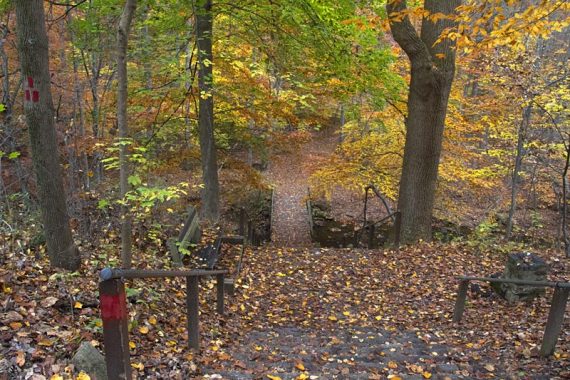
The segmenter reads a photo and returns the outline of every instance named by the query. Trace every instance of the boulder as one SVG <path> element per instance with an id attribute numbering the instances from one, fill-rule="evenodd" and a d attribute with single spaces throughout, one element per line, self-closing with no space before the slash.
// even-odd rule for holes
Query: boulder
<path id="1" fill-rule="evenodd" d="M 527 281 L 547 281 L 548 266 L 545 261 L 540 257 L 530 252 L 509 253 L 504 271 L 501 276 L 492 276 L 507 279 L 513 279 Z M 539 296 L 545 292 L 545 288 L 536 287 L 504 283 L 494 283 L 493 288 L 501 297 L 505 298 L 508 302 L 513 303 L 519 301 L 531 300 Z"/>
<path id="2" fill-rule="evenodd" d="M 83 342 L 72 359 L 72 362 L 78 372 L 83 371 L 89 375 L 94 380 L 108 380 L 105 360 L 102 354 L 88 342 Z"/>

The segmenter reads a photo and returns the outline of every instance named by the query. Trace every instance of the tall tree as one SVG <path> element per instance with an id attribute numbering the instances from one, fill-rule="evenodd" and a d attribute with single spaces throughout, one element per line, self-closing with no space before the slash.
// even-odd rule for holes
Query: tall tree
<path id="1" fill-rule="evenodd" d="M 128 38 L 133 17 L 136 10 L 137 0 L 126 0 L 124 8 L 119 23 L 117 38 L 117 68 L 118 82 L 117 105 L 117 119 L 120 141 L 120 196 L 123 200 L 129 189 L 128 179 L 129 175 L 128 145 L 125 140 L 129 137 L 128 130 L 127 100 L 128 96 L 127 58 L 128 42 Z M 122 264 L 124 268 L 130 268 L 132 261 L 132 217 L 126 205 L 122 205 L 121 246 L 121 254 Z"/>
<path id="2" fill-rule="evenodd" d="M 198 54 L 198 64 L 199 104 L 198 124 L 204 187 L 202 197 L 203 217 L 215 223 L 219 217 L 219 189 L 217 157 L 214 134 L 213 72 L 212 67 L 213 62 L 212 45 L 212 33 L 213 23 L 212 0 L 196 0 L 194 12 L 195 16 L 195 26 Z"/>
<path id="3" fill-rule="evenodd" d="M 422 20 L 420 33 L 417 32 L 407 14 L 407 5 L 405 0 L 389 0 L 387 5 L 390 27 L 394 38 L 405 52 L 411 62 L 411 78 L 408 95 L 408 114 L 406 120 L 407 129 L 402 172 L 400 184 L 398 206 L 402 216 L 402 242 L 409 243 L 420 239 L 431 240 L 431 226 L 442 141 L 448 101 L 455 70 L 455 60 L 454 41 L 448 39 L 438 40 L 444 30 L 454 26 L 453 15 L 462 0 L 425 0 L 424 5 L 427 15 Z M 435 15 L 444 15 L 444 17 L 432 17 Z"/>
<path id="4" fill-rule="evenodd" d="M 48 37 L 45 26 L 43 0 L 14 0 L 17 19 L 18 50 L 25 89 L 24 108 L 30 139 L 33 165 L 37 180 L 38 194 L 48 252 L 52 266 L 76 271 L 81 265 L 80 253 L 73 240 L 69 220 L 61 168 L 60 166 L 54 121 L 54 109 L 52 99 L 50 82 Z"/>

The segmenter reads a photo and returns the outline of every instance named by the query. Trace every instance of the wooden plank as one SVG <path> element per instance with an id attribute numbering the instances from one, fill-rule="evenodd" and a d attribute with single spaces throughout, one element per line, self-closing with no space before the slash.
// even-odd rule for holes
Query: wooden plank
<path id="1" fill-rule="evenodd" d="M 178 237 L 178 241 L 181 241 L 187 233 L 189 228 L 192 223 L 197 217 L 197 213 L 196 209 L 192 206 L 189 206 L 188 211 L 188 216 L 181 231 L 180 232 Z"/>
<path id="2" fill-rule="evenodd" d="M 570 288 L 564 288 L 556 287 L 553 296 L 544 335 L 540 353 L 541 356 L 549 356 L 553 354 L 560 333 L 562 329 L 566 307 L 570 291 Z"/>
<path id="3" fill-rule="evenodd" d="M 194 276 L 186 277 L 187 287 L 187 292 L 186 296 L 187 300 L 187 318 L 188 340 L 189 348 L 199 351 L 200 347 L 199 318 L 199 278 Z"/>
<path id="4" fill-rule="evenodd" d="M 458 323 L 461 321 L 465 306 L 466 299 L 469 282 L 469 280 L 462 280 L 459 285 L 456 302 L 455 304 L 453 318 L 453 322 Z"/>
<path id="5" fill-rule="evenodd" d="M 175 267 L 179 267 L 183 265 L 182 260 L 178 247 L 178 243 L 176 239 L 172 238 L 167 240 L 167 244 L 171 257 L 172 262 Z"/>
<path id="6" fill-rule="evenodd" d="M 116 279 L 125 278 L 123 279 L 145 278 L 190 277 L 190 276 L 197 277 L 211 276 L 219 274 L 225 274 L 229 272 L 226 270 L 162 270 L 128 269 L 122 269 L 104 268 L 100 273 L 101 280 L 105 281 L 111 279 Z"/>
<path id="7" fill-rule="evenodd" d="M 189 209 L 189 215 L 187 220 L 183 228 L 180 233 L 178 238 L 179 244 L 178 250 L 181 251 L 187 249 L 190 244 L 196 244 L 200 242 L 201 232 L 199 224 L 199 220 L 197 212 L 195 208 L 190 206 Z"/>
<path id="8" fill-rule="evenodd" d="M 551 287 L 570 288 L 570 283 L 564 282 L 538 281 L 512 279 L 496 278 L 480 277 L 464 276 L 460 276 L 456 278 L 460 280 L 479 281 L 499 283 L 509 283 L 528 286 L 541 287 Z"/>
<path id="9" fill-rule="evenodd" d="M 245 240 L 246 239 L 242 236 L 225 236 L 220 238 L 222 243 L 231 244 L 244 244 Z"/>
<path id="10" fill-rule="evenodd" d="M 245 209 L 242 207 L 240 211 L 239 230 L 239 235 L 244 236 L 245 236 L 245 232 L 246 220 L 247 218 Z"/>
<path id="11" fill-rule="evenodd" d="M 314 224 L 312 210 L 312 205 L 310 200 L 309 198 L 306 202 L 306 206 L 308 215 L 308 219 L 310 230 L 310 235 L 313 236 Z"/>

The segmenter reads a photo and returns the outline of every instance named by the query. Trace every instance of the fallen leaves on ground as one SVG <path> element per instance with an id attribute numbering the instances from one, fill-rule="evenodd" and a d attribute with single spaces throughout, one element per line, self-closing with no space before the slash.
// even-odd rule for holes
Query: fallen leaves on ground
<path id="1" fill-rule="evenodd" d="M 214 279 L 202 281 L 201 294 L 201 353 L 195 353 L 187 348 L 185 309 L 185 282 L 179 279 L 127 281 L 131 358 L 135 375 L 142 378 L 198 378 L 221 373 L 243 373 L 255 378 L 314 378 L 328 364 L 339 378 L 353 374 L 368 373 L 368 378 L 406 378 L 411 375 L 438 379 L 445 364 L 449 375 L 476 378 L 530 377 L 547 374 L 552 379 L 570 376 L 570 336 L 562 333 L 555 355 L 547 360 L 537 357 L 552 293 L 531 303 L 511 305 L 494 296 L 470 292 L 463 321 L 459 327 L 451 323 L 457 285 L 454 276 L 464 274 L 485 275 L 502 270 L 505 257 L 500 254 L 471 251 L 467 246 L 421 244 L 396 251 L 332 249 L 293 249 L 264 247 L 246 251 L 242 276 L 237 282 L 237 294 L 227 300 L 225 317 L 216 314 Z M 41 260 L 15 258 L 8 260 L 0 271 L 2 290 L 0 333 L 2 365 L 21 375 L 35 373 L 43 376 L 68 379 L 75 375 L 69 361 L 81 341 L 102 341 L 100 316 L 97 304 L 97 267 L 92 265 L 80 275 L 55 273 Z M 540 253 L 551 265 L 551 279 L 563 280 L 569 271 L 559 252 L 548 251 Z M 373 337 L 384 348 L 369 352 L 371 362 L 379 365 L 365 369 L 359 361 L 351 361 Z M 413 362 L 398 353 L 412 351 L 415 345 L 424 347 Z"/>

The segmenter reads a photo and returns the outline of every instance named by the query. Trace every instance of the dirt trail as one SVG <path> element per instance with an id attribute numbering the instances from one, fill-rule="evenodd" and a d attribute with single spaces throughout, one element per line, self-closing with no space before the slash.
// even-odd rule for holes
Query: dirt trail
<path id="1" fill-rule="evenodd" d="M 338 141 L 338 136 L 332 132 L 325 134 L 315 134 L 312 140 L 305 144 L 299 149 L 291 153 L 275 157 L 272 161 L 268 173 L 268 177 L 275 186 L 272 226 L 272 241 L 274 246 L 283 247 L 308 247 L 312 245 L 311 241 L 308 218 L 305 202 L 308 188 L 308 179 L 314 170 L 316 161 L 325 159 L 332 153 Z"/>

